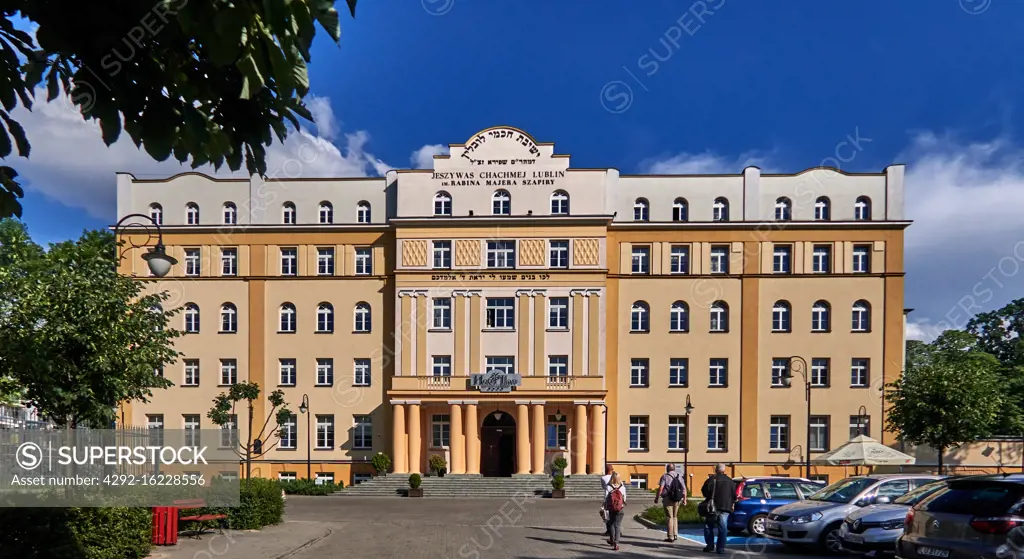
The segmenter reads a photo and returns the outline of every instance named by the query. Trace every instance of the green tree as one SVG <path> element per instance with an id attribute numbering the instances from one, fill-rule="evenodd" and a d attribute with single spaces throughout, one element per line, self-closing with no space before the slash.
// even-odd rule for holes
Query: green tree
<path id="1" fill-rule="evenodd" d="M 280 440 L 280 427 L 290 420 L 291 413 L 284 399 L 284 391 L 278 390 L 271 392 L 267 399 L 272 407 L 259 433 L 254 438 L 254 402 L 260 398 L 260 385 L 254 382 L 246 381 L 231 386 L 228 392 L 222 393 L 215 398 L 213 406 L 207 415 L 215 424 L 222 427 L 237 420 L 236 408 L 238 403 L 245 402 L 248 414 L 247 438 L 244 443 L 238 439 L 235 451 L 246 462 L 246 479 L 251 478 L 251 462 L 254 455 L 260 455 L 267 452 L 276 446 Z M 268 433 L 267 429 L 271 420 L 276 418 L 277 426 Z M 270 446 L 265 445 L 266 438 L 277 436 L 277 440 Z M 237 423 L 234 428 L 238 428 Z"/>
<path id="2" fill-rule="evenodd" d="M 63 89 L 86 120 L 98 120 L 106 145 L 116 142 L 122 130 L 154 159 L 162 161 L 172 156 L 179 162 L 190 162 L 193 168 L 209 163 L 218 169 L 226 162 L 232 171 L 241 168 L 243 159 L 250 174 L 266 174 L 265 149 L 275 136 L 282 141 L 288 133 L 286 122 L 298 127 L 297 117 L 313 120 L 303 101 L 309 90 L 307 64 L 311 61 L 310 50 L 318 23 L 337 44 L 340 38 L 340 23 L 334 0 L 204 0 L 94 1 L 87 5 L 73 0 L 7 0 L 0 16 L 0 158 L 6 158 L 16 148 L 19 155 L 29 157 L 31 147 L 24 129 L 10 114 L 17 106 L 32 108 L 36 86 L 45 82 L 47 101 L 53 101 Z M 12 167 L 0 167 L 0 218 L 22 214 L 18 198 L 24 196 Z M 35 37 L 14 27 L 14 18 L 24 18 L 37 25 Z M 353 18 L 357 0 L 345 0 Z"/>
<path id="3" fill-rule="evenodd" d="M 886 386 L 886 396 L 891 405 L 886 421 L 888 428 L 896 433 L 900 439 L 918 445 L 929 445 L 937 451 L 939 471 L 942 472 L 944 455 L 947 450 L 992 434 L 1003 404 L 998 360 L 978 347 L 976 339 L 971 334 L 961 331 L 946 331 L 932 343 L 920 348 L 913 362 L 908 358 L 908 368 L 899 380 Z"/>
<path id="4" fill-rule="evenodd" d="M 1000 372 L 1005 404 L 997 429 L 998 434 L 1024 436 L 1024 298 L 1012 301 L 998 310 L 977 315 L 967 325 L 966 330 L 975 336 L 979 347 L 996 357 L 1000 362 Z"/>
<path id="5" fill-rule="evenodd" d="M 171 345 L 180 332 L 165 327 L 176 310 L 163 310 L 160 304 L 168 298 L 166 293 L 146 293 L 148 283 L 117 274 L 115 237 L 108 231 L 86 231 L 79 240 L 53 244 L 47 252 L 31 241 L 22 223 L 7 219 L 0 221 L 0 385 L 17 391 L 16 397 L 25 401 L 60 426 L 74 427 L 84 423 L 106 427 L 115 419 L 115 405 L 128 400 L 146 401 L 154 388 L 163 388 L 173 384 L 155 372 L 179 357 Z"/>

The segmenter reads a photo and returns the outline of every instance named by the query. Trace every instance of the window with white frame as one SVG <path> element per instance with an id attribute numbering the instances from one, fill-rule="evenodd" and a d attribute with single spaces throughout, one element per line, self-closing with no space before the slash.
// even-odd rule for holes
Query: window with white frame
<path id="1" fill-rule="evenodd" d="M 726 387 L 728 383 L 728 358 L 711 358 L 709 361 L 709 387 Z"/>
<path id="2" fill-rule="evenodd" d="M 641 490 L 648 490 L 648 476 L 645 474 L 630 474 L 629 481 L 631 487 Z"/>
<path id="3" fill-rule="evenodd" d="M 201 251 L 197 248 L 184 248 L 185 260 L 185 274 L 188 276 L 199 276 L 201 273 Z"/>
<path id="4" fill-rule="evenodd" d="M 852 253 L 852 267 L 853 273 L 870 273 L 870 255 L 871 245 L 854 245 Z"/>
<path id="5" fill-rule="evenodd" d="M 147 414 L 146 416 L 151 446 L 163 446 L 164 436 L 164 416 L 161 414 Z"/>
<path id="6" fill-rule="evenodd" d="M 371 207 L 369 203 L 365 201 L 360 201 L 357 205 L 357 223 L 364 224 L 369 224 L 371 221 Z"/>
<path id="7" fill-rule="evenodd" d="M 279 386 L 296 386 L 296 360 L 293 358 L 281 358 L 279 361 Z"/>
<path id="8" fill-rule="evenodd" d="M 220 448 L 235 448 L 238 443 L 238 421 L 237 414 L 230 414 L 228 417 L 228 421 L 221 425 L 220 434 L 220 439 L 219 443 Z"/>
<path id="9" fill-rule="evenodd" d="M 364 482 L 369 481 L 373 479 L 373 474 L 361 474 L 353 473 L 352 478 L 353 485 L 358 485 Z"/>
<path id="10" fill-rule="evenodd" d="M 316 386 L 333 386 L 333 358 L 316 358 Z"/>
<path id="11" fill-rule="evenodd" d="M 549 255 L 549 264 L 551 268 L 569 268 L 569 244 L 568 240 L 550 240 Z"/>
<path id="12" fill-rule="evenodd" d="M 866 301 L 858 300 L 852 305 L 852 332 L 866 332 L 870 331 L 870 305 Z"/>
<path id="13" fill-rule="evenodd" d="M 355 255 L 355 275 L 372 275 L 372 247 L 358 247 L 354 249 Z"/>
<path id="14" fill-rule="evenodd" d="M 646 450 L 649 448 L 648 443 L 648 436 L 649 418 L 646 416 L 630 416 L 629 421 L 629 450 Z"/>
<path id="15" fill-rule="evenodd" d="M 281 305 L 279 313 L 279 332 L 284 333 L 294 333 L 296 330 L 296 309 L 294 305 L 290 303 L 285 303 Z"/>
<path id="16" fill-rule="evenodd" d="M 200 416 L 197 414 L 185 414 L 183 417 L 183 424 L 185 432 L 184 441 L 184 446 L 193 446 L 197 447 L 201 445 L 200 432 Z"/>
<path id="17" fill-rule="evenodd" d="M 322 201 L 319 206 L 319 224 L 333 224 L 333 208 L 332 204 L 326 201 Z"/>
<path id="18" fill-rule="evenodd" d="M 550 297 L 548 305 L 549 316 L 548 328 L 553 329 L 568 329 L 569 323 L 568 319 L 569 315 L 569 299 L 566 297 Z"/>
<path id="19" fill-rule="evenodd" d="M 297 275 L 297 248 L 280 248 L 281 270 L 281 275 L 286 276 L 293 276 Z"/>
<path id="20" fill-rule="evenodd" d="M 452 198 L 450 194 L 444 191 L 441 191 L 434 195 L 434 216 L 452 216 Z"/>
<path id="21" fill-rule="evenodd" d="M 187 225 L 199 225 L 199 216 L 200 218 L 199 208 L 197 204 L 191 202 L 186 205 L 186 217 L 185 221 Z"/>
<path id="22" fill-rule="evenodd" d="M 854 207 L 854 219 L 860 221 L 871 220 L 871 202 L 869 198 L 865 196 L 861 196 L 856 199 Z"/>
<path id="23" fill-rule="evenodd" d="M 770 385 L 773 387 L 781 387 L 785 386 L 784 381 L 789 371 L 789 359 L 783 358 L 773 358 L 771 370 L 771 380 Z"/>
<path id="24" fill-rule="evenodd" d="M 221 263 L 222 265 L 221 276 L 237 276 L 237 263 L 238 259 L 237 252 L 237 248 L 221 248 Z"/>
<path id="25" fill-rule="evenodd" d="M 727 430 L 728 420 L 727 416 L 709 416 L 707 426 L 707 451 L 721 451 L 723 452 L 727 450 Z"/>
<path id="26" fill-rule="evenodd" d="M 815 208 L 814 219 L 817 221 L 830 221 L 830 200 L 826 197 L 818 197 L 815 202 Z"/>
<path id="27" fill-rule="evenodd" d="M 680 301 L 676 301 L 671 305 L 670 312 L 670 332 L 689 332 L 689 309 L 687 303 Z"/>
<path id="28" fill-rule="evenodd" d="M 791 332 L 791 307 L 789 303 L 785 301 L 778 301 L 773 305 L 772 314 L 772 332 Z"/>
<path id="29" fill-rule="evenodd" d="M 237 309 L 233 303 L 224 303 L 221 308 L 221 324 L 220 333 L 236 333 L 238 328 Z"/>
<path id="30" fill-rule="evenodd" d="M 366 358 L 358 358 L 354 360 L 354 385 L 366 387 L 371 386 L 371 360 Z"/>
<path id="31" fill-rule="evenodd" d="M 684 387 L 688 386 L 688 358 L 670 358 L 669 367 L 669 386 L 674 387 Z"/>
<path id="32" fill-rule="evenodd" d="M 317 271 L 318 275 L 334 275 L 335 268 L 334 263 L 335 249 L 331 247 L 322 247 L 317 249 Z"/>
<path id="33" fill-rule="evenodd" d="M 279 449 L 291 450 L 297 448 L 297 416 L 291 413 L 284 422 L 279 425 Z"/>
<path id="34" fill-rule="evenodd" d="M 356 305 L 354 312 L 354 331 L 364 333 L 371 332 L 372 326 L 372 320 L 371 309 L 368 303 L 361 302 Z"/>
<path id="35" fill-rule="evenodd" d="M 315 426 L 316 432 L 315 449 L 332 449 L 334 446 L 335 423 L 333 414 L 315 415 Z"/>
<path id="36" fill-rule="evenodd" d="M 830 380 L 830 358 L 811 358 L 810 382 L 812 387 L 828 387 Z"/>
<path id="37" fill-rule="evenodd" d="M 436 355 L 432 357 L 432 375 L 435 377 L 451 377 L 451 355 Z"/>
<path id="38" fill-rule="evenodd" d="M 548 377 L 557 377 L 564 378 L 568 376 L 568 355 L 548 355 Z"/>
<path id="39" fill-rule="evenodd" d="M 162 220 L 163 213 L 162 206 L 156 203 L 150 204 L 150 212 L 149 214 L 152 220 L 158 225 L 163 225 L 163 218 Z"/>
<path id="40" fill-rule="evenodd" d="M 546 429 L 546 448 L 551 450 L 558 449 L 566 449 L 568 445 L 567 428 L 566 416 L 562 415 L 556 415 L 548 415 Z"/>
<path id="41" fill-rule="evenodd" d="M 851 361 L 851 387 L 867 387 L 869 384 L 869 360 L 865 358 L 853 358 Z"/>
<path id="42" fill-rule="evenodd" d="M 669 416 L 668 421 L 668 449 L 677 451 L 686 450 L 688 443 L 688 435 L 687 420 L 686 416 Z"/>
<path id="43" fill-rule="evenodd" d="M 498 241 L 487 241 L 486 253 L 487 267 L 491 269 L 511 269 L 515 268 L 515 241 L 511 240 L 502 240 Z"/>
<path id="44" fill-rule="evenodd" d="M 690 253 L 688 245 L 672 245 L 670 251 L 670 274 L 689 274 L 689 267 Z"/>
<path id="45" fill-rule="evenodd" d="M 729 221 L 729 205 L 728 200 L 722 197 L 720 197 L 715 199 L 712 207 L 713 211 L 712 218 L 713 216 L 713 221 Z"/>
<path id="46" fill-rule="evenodd" d="M 812 307 L 812 315 L 811 332 L 826 332 L 830 331 L 830 306 L 828 302 L 824 301 L 816 301 Z"/>
<path id="47" fill-rule="evenodd" d="M 829 450 L 829 416 L 811 416 L 809 424 L 810 438 L 809 449 L 813 452 L 824 452 Z"/>
<path id="48" fill-rule="evenodd" d="M 447 414 L 433 414 L 431 421 L 431 448 L 447 448 L 450 444 L 450 416 Z"/>
<path id="49" fill-rule="evenodd" d="M 433 319 L 431 328 L 447 330 L 451 328 L 452 298 L 448 297 L 436 297 L 432 299 L 432 313 Z"/>
<path id="50" fill-rule="evenodd" d="M 569 215 L 569 196 L 564 190 L 557 190 L 551 195 L 550 202 L 550 213 L 553 215 Z"/>
<path id="51" fill-rule="evenodd" d="M 812 262 L 812 272 L 815 273 L 826 274 L 831 272 L 831 245 L 813 245 Z"/>
<path id="52" fill-rule="evenodd" d="M 486 298 L 486 327 L 494 329 L 513 329 L 515 326 L 515 298 Z"/>
<path id="53" fill-rule="evenodd" d="M 353 441 L 353 449 L 364 450 L 372 448 L 372 417 L 369 415 L 356 415 L 354 418 Z"/>
<path id="54" fill-rule="evenodd" d="M 781 197 L 776 200 L 774 208 L 775 221 L 790 221 L 792 218 L 792 203 L 787 197 Z"/>
<path id="55" fill-rule="evenodd" d="M 715 301 L 710 308 L 710 332 L 728 332 L 729 326 L 728 305 L 723 301 Z"/>
<path id="56" fill-rule="evenodd" d="M 184 371 L 184 379 L 183 386 L 200 386 L 200 364 L 199 359 L 183 359 Z"/>
<path id="57" fill-rule="evenodd" d="M 511 197 L 507 190 L 496 190 L 492 196 L 492 215 L 511 215 Z"/>
<path id="58" fill-rule="evenodd" d="M 633 217 L 634 221 L 643 222 L 649 221 L 649 204 L 647 200 L 642 198 L 639 198 L 635 200 L 633 208 L 634 213 Z"/>
<path id="59" fill-rule="evenodd" d="M 451 241 L 445 240 L 433 241 L 432 246 L 432 260 L 434 269 L 451 269 L 452 265 L 451 252 Z"/>
<path id="60" fill-rule="evenodd" d="M 688 221 L 688 202 L 683 198 L 675 198 L 673 205 L 673 221 L 678 222 L 684 222 Z"/>
<path id="61" fill-rule="evenodd" d="M 792 273 L 792 245 L 775 244 L 773 247 L 773 273 L 778 274 L 788 274 Z"/>
<path id="62" fill-rule="evenodd" d="M 633 245 L 631 249 L 632 253 L 632 259 L 631 270 L 633 274 L 650 274 L 650 246 L 637 246 Z"/>
<path id="63" fill-rule="evenodd" d="M 486 356 L 486 371 L 497 370 L 504 374 L 512 374 L 515 370 L 515 358 L 512 356 Z"/>
<path id="64" fill-rule="evenodd" d="M 729 245 L 712 245 L 710 252 L 710 273 L 715 274 L 729 274 Z"/>
<path id="65" fill-rule="evenodd" d="M 236 359 L 220 359 L 220 386 L 228 386 L 237 384 L 237 379 L 238 371 Z"/>
<path id="66" fill-rule="evenodd" d="M 650 325 L 649 306 L 644 301 L 636 301 L 631 308 L 631 332 L 650 332 Z"/>
<path id="67" fill-rule="evenodd" d="M 649 360 L 645 358 L 631 358 L 630 379 L 630 386 L 637 387 L 645 387 L 649 386 Z"/>
<path id="68" fill-rule="evenodd" d="M 769 447 L 770 451 L 789 451 L 789 434 L 790 420 L 789 416 L 771 416 L 770 420 Z"/>
<path id="69" fill-rule="evenodd" d="M 316 332 L 321 333 L 330 333 L 334 331 L 334 311 L 333 306 L 329 303 L 323 302 L 318 305 L 317 312 Z"/>
<path id="70" fill-rule="evenodd" d="M 233 225 L 237 224 L 237 209 L 234 203 L 228 202 L 223 205 L 223 224 L 229 225 Z"/>
<path id="71" fill-rule="evenodd" d="M 191 303 L 187 303 L 184 307 L 184 331 L 187 333 L 196 333 L 200 332 L 200 311 L 198 305 Z"/>
<path id="72" fill-rule="evenodd" d="M 296 207 L 294 203 L 290 202 L 285 202 L 282 206 L 282 223 L 288 225 L 293 225 L 297 223 L 296 219 L 297 217 Z"/>

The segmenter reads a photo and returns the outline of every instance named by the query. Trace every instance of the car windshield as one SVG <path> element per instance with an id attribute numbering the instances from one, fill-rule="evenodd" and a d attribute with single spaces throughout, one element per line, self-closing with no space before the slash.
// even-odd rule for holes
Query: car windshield
<path id="1" fill-rule="evenodd" d="M 837 482 L 816 492 L 809 497 L 809 500 L 830 502 L 835 503 L 849 503 L 858 495 L 871 485 L 877 482 L 877 479 L 867 478 L 849 478 Z"/>
<path id="2" fill-rule="evenodd" d="M 913 490 L 893 500 L 893 503 L 897 504 L 913 506 L 929 495 L 945 486 L 945 481 L 938 481 L 920 486 Z"/>

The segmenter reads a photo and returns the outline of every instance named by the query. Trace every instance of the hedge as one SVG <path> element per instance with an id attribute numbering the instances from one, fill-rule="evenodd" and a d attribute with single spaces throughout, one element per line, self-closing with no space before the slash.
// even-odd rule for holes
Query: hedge
<path id="1" fill-rule="evenodd" d="M 688 523 L 703 523 L 697 512 L 698 499 L 690 499 L 685 506 L 680 506 L 677 513 L 678 522 L 683 524 Z M 640 514 L 646 519 L 661 525 L 667 525 L 667 519 L 663 505 L 656 505 L 649 506 Z"/>
<path id="2" fill-rule="evenodd" d="M 282 481 L 278 482 L 287 495 L 328 495 L 344 488 L 343 482 L 337 484 L 331 483 L 316 484 L 314 480 L 306 479 L 296 479 L 298 480 Z"/>
<path id="3" fill-rule="evenodd" d="M 279 524 L 282 520 L 284 509 L 284 500 L 282 496 L 282 483 L 276 480 L 261 478 L 239 479 L 240 489 L 240 507 L 213 507 L 202 509 L 197 514 L 227 514 L 227 527 L 233 529 L 258 529 L 268 525 Z M 216 521 L 210 524 L 216 525 Z"/>
<path id="4" fill-rule="evenodd" d="M 105 508 L 0 508 L 0 556 L 26 559 L 140 559 L 149 555 L 150 550 L 152 514 L 149 508 L 110 507 Z"/>

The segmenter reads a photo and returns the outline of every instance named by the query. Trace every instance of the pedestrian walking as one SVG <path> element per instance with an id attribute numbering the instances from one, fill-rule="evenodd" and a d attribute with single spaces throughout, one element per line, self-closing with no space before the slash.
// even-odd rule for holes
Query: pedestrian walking
<path id="1" fill-rule="evenodd" d="M 613 470 L 612 465 L 606 465 L 605 475 L 600 478 L 602 489 L 602 493 L 607 497 L 607 489 L 612 476 Z M 606 529 L 609 518 L 608 513 L 603 501 L 599 510 L 599 514 L 606 526 Z M 611 535 L 610 531 L 607 529 L 603 536 L 608 537 Z"/>
<path id="2" fill-rule="evenodd" d="M 736 486 L 732 479 L 725 474 L 726 465 L 721 463 L 716 466 L 715 474 L 710 475 L 703 485 L 701 491 L 705 499 L 698 508 L 698 512 L 704 519 L 704 534 L 706 545 L 703 549 L 704 553 L 714 551 L 724 556 L 727 534 L 728 515 L 733 511 L 735 500 Z M 717 529 L 717 543 L 714 537 Z"/>
<path id="3" fill-rule="evenodd" d="M 626 490 L 624 485 L 618 472 L 612 472 L 610 480 L 606 492 L 605 507 L 608 512 L 607 528 L 610 535 L 608 542 L 615 551 L 619 550 L 618 544 L 621 537 L 621 526 L 624 515 L 624 510 L 626 502 Z"/>
<path id="4" fill-rule="evenodd" d="M 675 469 L 675 465 L 670 463 L 666 465 L 666 473 L 661 477 L 654 500 L 656 505 L 661 498 L 666 515 L 667 525 L 667 533 L 666 542 L 676 542 L 678 535 L 678 510 L 680 505 L 686 506 L 687 500 L 687 488 L 681 476 Z"/>

